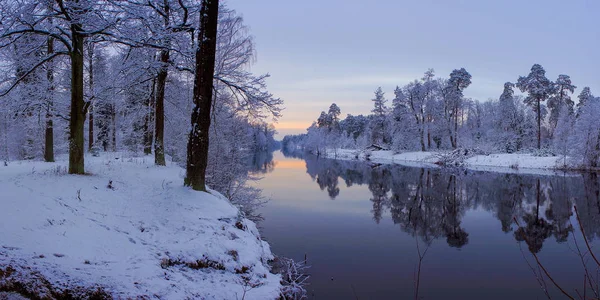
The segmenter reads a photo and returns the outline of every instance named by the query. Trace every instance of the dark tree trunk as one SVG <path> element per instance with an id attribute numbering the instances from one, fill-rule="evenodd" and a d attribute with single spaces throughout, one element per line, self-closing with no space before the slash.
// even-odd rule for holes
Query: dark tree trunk
<path id="1" fill-rule="evenodd" d="M 69 135 L 69 174 L 84 174 L 84 129 L 86 105 L 83 92 L 84 84 L 84 76 L 83 72 L 84 66 L 84 57 L 83 53 L 84 47 L 84 36 L 81 34 L 82 30 L 80 24 L 71 24 L 72 43 L 71 62 L 71 101 Z"/>
<path id="2" fill-rule="evenodd" d="M 154 144 L 155 152 L 155 165 L 166 166 L 164 154 L 164 102 L 166 82 L 168 74 L 168 65 L 170 57 L 169 49 L 161 49 L 159 58 L 161 65 L 156 81 L 155 118 L 155 140 Z M 163 14 L 162 13 L 165 28 L 170 28 L 170 9 L 168 1 L 164 1 Z M 168 38 L 164 42 L 167 47 L 171 44 Z"/>
<path id="3" fill-rule="evenodd" d="M 156 113 L 155 114 L 155 164 L 158 165 L 165 166 L 164 147 L 164 101 L 166 81 L 168 73 L 169 50 L 161 50 L 160 55 L 161 68 L 160 69 L 157 78 L 157 86 L 155 108 Z"/>
<path id="4" fill-rule="evenodd" d="M 144 154 L 152 154 L 152 142 L 154 135 L 153 129 L 151 125 L 154 120 L 154 107 L 155 99 L 156 79 L 154 79 L 151 88 L 151 92 L 146 104 L 147 106 L 147 112 L 144 118 Z"/>
<path id="5" fill-rule="evenodd" d="M 541 149 L 541 108 L 540 99 L 537 99 L 537 123 L 538 127 L 537 138 L 537 143 L 538 149 Z"/>
<path id="6" fill-rule="evenodd" d="M 117 131 L 116 118 L 116 113 L 117 113 L 116 109 L 116 105 L 113 103 L 111 103 L 111 115 L 112 135 L 112 151 L 115 152 L 117 151 L 117 142 L 116 135 Z"/>
<path id="7" fill-rule="evenodd" d="M 187 150 L 187 163 L 185 185 L 190 186 L 195 190 L 202 191 L 206 191 L 206 171 L 208 160 L 209 138 L 209 131 L 211 120 L 211 114 L 213 81 L 215 61 L 216 45 L 217 25 L 219 2 L 218 0 L 202 0 L 202 6 L 200 14 L 200 27 L 198 35 L 198 46 L 196 50 L 196 66 L 194 84 L 194 106 L 191 117 L 191 128 Z"/>
<path id="8" fill-rule="evenodd" d="M 54 81 L 54 71 L 53 67 L 52 62 L 48 63 L 47 76 L 48 85 L 47 98 L 47 102 L 45 134 L 44 160 L 47 162 L 54 162 L 54 151 L 53 128 L 53 103 Z M 54 52 L 54 41 L 52 37 L 49 37 L 47 43 L 47 49 L 48 55 L 52 55 Z"/>
<path id="9" fill-rule="evenodd" d="M 89 87 L 90 95 L 88 112 L 89 120 L 88 126 L 89 131 L 88 136 L 88 151 L 91 151 L 94 143 L 94 115 L 93 108 L 94 92 L 93 64 L 93 46 L 90 45 L 88 49 L 89 55 L 88 61 L 89 67 Z"/>
<path id="10" fill-rule="evenodd" d="M 420 137 L 421 151 L 426 151 L 425 138 L 425 132 L 423 126 L 423 124 L 419 124 L 420 128 L 419 133 Z"/>
<path id="11" fill-rule="evenodd" d="M 458 107 L 455 108 L 454 119 L 454 140 L 453 148 L 456 149 L 458 146 L 458 109 L 459 111 Z"/>

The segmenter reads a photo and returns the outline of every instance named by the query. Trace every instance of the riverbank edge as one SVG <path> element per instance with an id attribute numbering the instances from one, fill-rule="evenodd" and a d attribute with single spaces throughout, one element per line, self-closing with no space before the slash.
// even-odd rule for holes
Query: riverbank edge
<path id="1" fill-rule="evenodd" d="M 460 165 L 452 165 L 452 167 L 477 171 L 517 174 L 548 175 L 562 175 L 587 171 L 575 168 L 565 168 L 565 162 L 568 158 L 557 156 L 535 156 L 529 153 L 496 153 L 492 154 L 474 155 L 464 159 Z M 319 155 L 326 158 L 342 160 L 347 160 L 368 161 L 380 164 L 394 164 L 412 167 L 418 167 L 439 168 L 444 167 L 442 160 L 444 156 L 450 154 L 452 151 L 427 151 L 405 152 L 397 153 L 390 150 L 369 150 L 347 149 L 329 149 L 321 151 Z"/>

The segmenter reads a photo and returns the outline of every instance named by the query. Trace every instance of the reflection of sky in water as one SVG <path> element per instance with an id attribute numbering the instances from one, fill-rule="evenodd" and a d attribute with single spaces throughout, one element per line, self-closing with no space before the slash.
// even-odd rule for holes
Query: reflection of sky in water
<path id="1" fill-rule="evenodd" d="M 353 287 L 359 299 L 397 299 L 414 298 L 414 272 L 418 260 L 415 238 L 393 223 L 390 212 L 386 209 L 379 224 L 373 221 L 373 204 L 370 200 L 373 196 L 367 184 L 346 187 L 343 179 L 339 180 L 339 194 L 333 201 L 307 173 L 306 162 L 300 159 L 286 158 L 278 151 L 275 155 L 276 166 L 272 172 L 265 175 L 258 184 L 272 200 L 261 210 L 266 220 L 260 224 L 265 238 L 269 241 L 275 253 L 300 260 L 307 254 L 311 277 L 309 289 L 314 299 L 355 299 Z M 419 295 L 429 299 L 541 299 L 545 297 L 528 265 L 524 259 L 514 235 L 517 225 L 512 225 L 513 231 L 505 233 L 495 210 L 475 205 L 466 210 L 460 220 L 460 225 L 468 234 L 468 243 L 460 249 L 449 247 L 444 236 L 434 239 L 423 261 Z M 582 290 L 583 271 L 579 259 L 568 247 L 574 248 L 572 233 L 567 242 L 559 244 L 553 236 L 546 239 L 538 257 L 557 282 L 574 294 L 574 288 Z M 523 252 L 531 264 L 535 266 L 535 261 L 528 251 L 527 245 L 522 243 Z M 546 282 L 555 299 L 561 297 L 547 278 Z M 535 208 L 535 201 L 524 204 L 525 209 Z M 418 238 L 422 252 L 426 247 L 423 241 Z M 580 247 L 584 246 L 581 236 L 577 235 Z M 577 224 L 575 219 L 571 216 L 572 223 Z M 539 215 L 544 215 L 545 207 Z"/>

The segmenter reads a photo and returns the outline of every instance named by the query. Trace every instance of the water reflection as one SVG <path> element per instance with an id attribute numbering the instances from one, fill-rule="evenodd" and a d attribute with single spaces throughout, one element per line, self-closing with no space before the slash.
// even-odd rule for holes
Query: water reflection
<path id="1" fill-rule="evenodd" d="M 259 167 L 266 175 L 265 185 L 267 192 L 283 190 L 274 200 L 273 211 L 266 219 L 265 232 L 276 252 L 291 256 L 314 257 L 312 285 L 318 296 L 333 299 L 356 298 L 349 285 L 354 282 L 359 295 L 362 289 L 355 282 L 368 281 L 361 298 L 399 298 L 418 295 L 436 299 L 454 288 L 469 292 L 469 299 L 487 295 L 491 289 L 496 291 L 494 298 L 541 296 L 538 286 L 524 286 L 532 277 L 516 243 L 534 254 L 549 252 L 540 257 L 560 283 L 572 291 L 577 288 L 581 289 L 581 264 L 571 250 L 575 235 L 581 241 L 580 231 L 572 207 L 577 206 L 583 230 L 590 241 L 596 240 L 600 233 L 600 182 L 596 174 L 583 174 L 563 176 L 543 176 L 383 165 L 354 161 L 330 160 L 300 153 L 286 153 L 286 158 L 269 168 Z M 377 231 L 362 222 L 359 211 L 370 213 L 370 223 L 386 231 Z M 464 256 L 438 247 L 428 248 L 438 240 L 450 249 L 460 249 Z M 392 224 L 396 235 L 399 228 L 411 241 L 402 236 L 392 236 L 387 224 Z M 329 274 L 336 274 L 336 282 L 343 282 L 342 287 L 329 280 Z M 421 294 L 413 283 L 420 281 L 425 292 Z M 492 284 L 482 278 L 498 278 Z M 421 279 L 421 262 L 426 280 Z M 360 271 L 347 269 L 355 264 Z M 479 287 L 472 286 L 473 282 L 479 282 Z M 317 201 L 326 197 L 331 201 Z"/>
<path id="2" fill-rule="evenodd" d="M 459 248 L 469 244 L 469 234 L 460 224 L 465 211 L 481 207 L 496 214 L 503 232 L 508 233 L 514 231 L 514 236 L 517 241 L 526 241 L 530 251 L 538 253 L 542 248 L 544 241 L 553 236 L 557 242 L 566 242 L 573 229 L 570 219 L 573 215 L 572 209 L 575 201 L 582 207 L 582 224 L 591 238 L 598 236 L 600 206 L 599 185 L 596 173 L 576 176 L 541 176 L 468 171 L 455 171 L 372 164 L 361 162 L 325 159 L 305 154 L 306 172 L 333 201 L 340 195 L 339 178 L 343 180 L 347 187 L 355 185 L 367 185 L 372 196 L 369 200 L 372 204 L 373 221 L 380 223 L 384 212 L 388 211 L 394 223 L 399 225 L 405 232 L 418 236 L 425 242 L 444 237 L 449 246 Z M 515 218 L 521 222 L 524 226 L 514 230 Z"/>
<path id="3" fill-rule="evenodd" d="M 254 174 L 264 174 L 272 172 L 276 166 L 276 162 L 273 158 L 273 151 L 257 151 L 251 153 L 246 157 L 247 161 L 246 165 L 248 166 L 248 171 Z"/>

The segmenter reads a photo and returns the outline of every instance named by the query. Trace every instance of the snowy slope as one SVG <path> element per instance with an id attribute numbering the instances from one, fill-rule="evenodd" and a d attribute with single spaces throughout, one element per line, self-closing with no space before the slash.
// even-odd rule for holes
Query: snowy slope
<path id="1" fill-rule="evenodd" d="M 207 193 L 197 192 L 182 186 L 184 170 L 176 166 L 155 167 L 152 159 L 127 157 L 121 154 L 99 157 L 86 157 L 86 170 L 91 174 L 82 176 L 65 175 L 66 163 L 14 162 L 0 168 L 0 287 L 14 281 L 24 281 L 28 287 L 34 288 L 33 274 L 39 274 L 58 289 L 100 286 L 116 298 L 145 297 L 152 299 L 241 299 L 246 291 L 245 299 L 273 299 L 278 297 L 280 276 L 271 274 L 266 262 L 273 257 L 268 244 L 262 240 L 254 223 L 239 216 L 239 210 L 216 192 Z M 38 287 L 38 293 L 45 288 Z"/>

